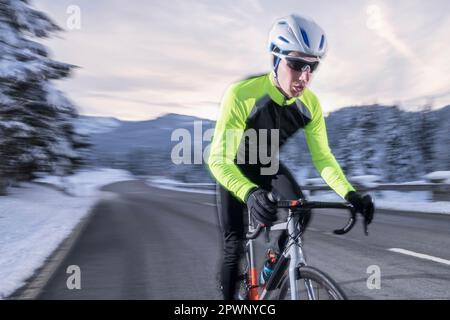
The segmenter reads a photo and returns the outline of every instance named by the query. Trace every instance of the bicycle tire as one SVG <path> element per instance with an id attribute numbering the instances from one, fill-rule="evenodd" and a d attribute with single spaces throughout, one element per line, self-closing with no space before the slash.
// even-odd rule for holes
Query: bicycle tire
<path id="1" fill-rule="evenodd" d="M 300 277 L 297 281 L 306 280 L 311 280 L 319 284 L 330 296 L 331 300 L 346 300 L 348 299 L 346 295 L 333 279 L 325 273 L 316 268 L 308 266 L 299 267 Z M 279 289 L 275 300 L 283 300 L 290 295 L 287 295 L 289 287 L 289 278 L 286 274 L 280 281 Z"/>

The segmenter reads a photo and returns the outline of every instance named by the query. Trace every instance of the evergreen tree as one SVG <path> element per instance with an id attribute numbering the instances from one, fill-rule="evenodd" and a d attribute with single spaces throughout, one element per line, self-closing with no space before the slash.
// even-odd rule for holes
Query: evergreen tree
<path id="1" fill-rule="evenodd" d="M 384 152 L 384 160 L 382 165 L 386 180 L 390 182 L 397 181 L 398 179 L 398 174 L 397 170 L 400 164 L 399 160 L 401 151 L 402 143 L 402 132 L 400 132 L 400 128 L 399 124 L 400 120 L 400 110 L 396 107 L 392 107 L 389 111 L 385 112 L 386 119 L 385 120 L 385 124 L 384 133 L 385 131 L 384 140 L 385 145 Z"/>
<path id="2" fill-rule="evenodd" d="M 450 110 L 450 106 L 447 106 L 447 112 L 440 112 L 439 116 L 434 117 L 433 125 L 435 126 L 436 134 L 434 134 L 434 143 L 432 152 L 433 156 L 432 169 L 428 169 L 427 173 L 433 171 L 450 171 Z"/>
<path id="3" fill-rule="evenodd" d="M 434 154 L 434 148 L 436 129 L 437 128 L 436 124 L 437 122 L 431 111 L 431 106 L 427 105 L 419 114 L 418 124 L 416 128 L 416 141 L 421 157 L 421 174 L 429 173 L 432 169 L 433 162 L 435 157 Z"/>
<path id="4" fill-rule="evenodd" d="M 413 129 L 417 122 L 410 113 L 404 112 L 396 107 L 386 113 L 385 140 L 384 166 L 385 168 L 384 173 L 389 182 L 393 182 L 406 181 L 417 178 L 420 174 L 420 154 L 413 138 Z"/>
<path id="5" fill-rule="evenodd" d="M 378 167 L 379 161 L 378 142 L 377 135 L 378 115 L 375 109 L 376 105 L 364 107 L 361 111 L 359 120 L 359 124 L 361 132 L 360 142 L 357 149 L 353 151 L 356 152 L 361 153 L 361 164 L 360 162 L 361 169 L 365 174 L 372 175 L 377 175 L 380 171 Z"/>
<path id="6" fill-rule="evenodd" d="M 79 150 L 88 146 L 85 138 L 76 133 L 73 126 L 77 113 L 72 103 L 55 86 L 53 81 L 69 76 L 74 66 L 52 60 L 46 48 L 32 39 L 48 37 L 61 29 L 43 13 L 32 9 L 28 0 L 0 0 L 0 156 L 2 160 L 0 166 L 0 179 L 32 179 L 37 171 L 61 174 L 68 174 L 83 163 Z"/>
<path id="7" fill-rule="evenodd" d="M 338 154 L 337 158 L 343 170 L 348 176 L 352 176 L 364 174 L 361 166 L 362 162 L 362 154 L 360 149 L 362 145 L 361 140 L 362 131 L 359 124 L 359 111 L 356 107 L 352 107 L 352 113 L 343 120 L 344 125 L 340 128 L 345 134 L 344 138 L 340 141 L 337 153 Z"/>

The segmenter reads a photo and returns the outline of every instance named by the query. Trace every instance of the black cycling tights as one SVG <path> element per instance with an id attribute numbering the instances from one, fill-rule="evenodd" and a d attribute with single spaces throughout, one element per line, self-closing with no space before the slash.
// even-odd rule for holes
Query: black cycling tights
<path id="1" fill-rule="evenodd" d="M 233 300 L 236 289 L 236 285 L 238 273 L 238 265 L 242 252 L 244 236 L 248 222 L 248 217 L 244 213 L 244 209 L 246 205 L 236 198 L 228 191 L 218 184 L 216 193 L 218 211 L 220 227 L 223 235 L 223 254 L 221 264 L 221 285 L 223 296 L 225 300 Z M 252 181 L 264 189 L 270 191 L 274 188 L 281 197 L 285 199 L 296 199 L 303 196 L 301 189 L 292 175 L 281 162 L 277 174 L 272 176 L 246 176 Z"/>

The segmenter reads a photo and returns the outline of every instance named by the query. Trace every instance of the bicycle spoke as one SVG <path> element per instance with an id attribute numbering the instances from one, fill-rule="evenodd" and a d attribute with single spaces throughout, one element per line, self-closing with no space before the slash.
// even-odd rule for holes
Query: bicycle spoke
<path id="1" fill-rule="evenodd" d="M 345 298 L 340 292 L 335 291 L 336 289 L 332 287 L 329 287 L 329 284 L 321 279 L 317 280 L 308 277 L 298 280 L 297 285 L 297 299 L 302 300 L 339 300 Z M 291 289 L 289 283 L 288 278 L 286 278 L 279 292 L 278 299 L 283 299 L 291 300 Z"/>
<path id="2" fill-rule="evenodd" d="M 314 292 L 314 287 L 311 280 L 304 280 L 306 289 L 308 296 L 309 300 L 316 300 L 316 294 Z"/>

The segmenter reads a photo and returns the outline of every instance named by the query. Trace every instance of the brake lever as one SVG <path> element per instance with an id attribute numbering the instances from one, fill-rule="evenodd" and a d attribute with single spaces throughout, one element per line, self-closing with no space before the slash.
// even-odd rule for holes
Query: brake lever
<path id="1" fill-rule="evenodd" d="M 337 229 L 333 231 L 334 234 L 341 235 L 348 233 L 354 226 L 356 222 L 357 219 L 356 214 L 356 209 L 352 206 L 348 206 L 348 208 L 350 212 L 350 217 L 346 225 L 341 229 Z"/>
<path id="2" fill-rule="evenodd" d="M 369 235 L 368 230 L 368 226 L 371 221 L 372 221 L 375 209 L 373 198 L 369 196 L 371 195 L 367 195 L 363 197 L 369 200 L 372 205 L 372 209 L 373 211 L 369 214 L 371 217 L 370 221 L 365 217 L 368 215 L 364 214 L 364 231 L 366 236 L 368 236 Z"/>
<path id="3" fill-rule="evenodd" d="M 258 224 L 256 228 L 252 231 L 247 232 L 246 235 L 246 239 L 248 240 L 255 239 L 260 233 L 264 227 L 264 225 L 262 224 Z"/>
<path id="4" fill-rule="evenodd" d="M 265 239 L 266 243 L 269 243 L 270 241 L 270 227 L 267 227 L 266 225 L 265 230 Z"/>
<path id="5" fill-rule="evenodd" d="M 368 230 L 368 223 L 366 219 L 364 219 L 364 232 L 367 237 L 369 235 Z"/>

